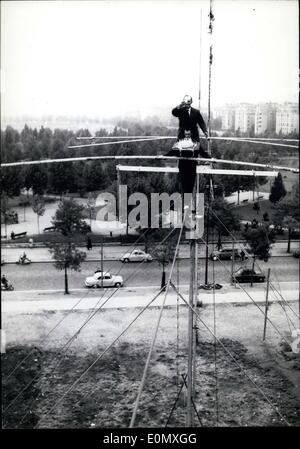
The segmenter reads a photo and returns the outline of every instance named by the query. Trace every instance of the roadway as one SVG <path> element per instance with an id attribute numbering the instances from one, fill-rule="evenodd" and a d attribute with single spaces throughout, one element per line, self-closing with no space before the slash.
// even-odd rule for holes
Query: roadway
<path id="1" fill-rule="evenodd" d="M 21 266 L 14 264 L 7 264 L 2 267 L 2 271 L 13 284 L 16 291 L 20 292 L 39 291 L 63 291 L 64 287 L 64 272 L 54 268 L 53 263 L 35 263 L 25 266 Z M 118 261 L 110 261 L 104 260 L 104 270 L 109 271 L 113 274 L 119 274 L 123 276 L 125 287 L 156 288 L 160 286 L 162 269 L 156 261 L 141 264 L 135 263 L 123 264 Z M 299 282 L 299 260 L 292 257 L 271 257 L 268 262 L 258 261 L 259 265 L 266 275 L 268 268 L 271 268 L 271 280 L 275 283 L 286 284 Z M 81 272 L 75 272 L 69 269 L 69 285 L 70 289 L 85 289 L 84 282 L 86 277 L 92 275 L 97 268 L 100 268 L 100 262 L 87 261 L 82 264 Z M 222 284 L 226 284 L 230 283 L 231 261 L 218 261 L 214 263 L 215 269 L 215 282 Z M 190 263 L 188 259 L 181 259 L 176 266 L 173 279 L 177 280 L 177 265 L 179 268 L 179 280 L 181 286 L 187 286 L 189 282 Z M 204 283 L 204 278 L 205 263 L 204 259 L 199 259 L 199 283 Z M 252 261 L 239 262 L 235 261 L 235 270 L 242 266 L 251 266 Z M 212 282 L 212 276 L 213 262 L 209 260 L 208 271 L 209 274 L 208 281 Z M 170 264 L 167 268 L 167 273 L 170 266 Z"/>

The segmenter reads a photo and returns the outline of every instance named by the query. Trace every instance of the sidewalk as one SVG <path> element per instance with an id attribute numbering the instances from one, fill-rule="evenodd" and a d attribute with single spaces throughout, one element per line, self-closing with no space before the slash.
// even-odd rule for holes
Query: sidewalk
<path id="1" fill-rule="evenodd" d="M 151 287 L 143 290 L 133 287 L 125 287 L 120 289 L 114 294 L 114 289 L 105 289 L 103 298 L 103 292 L 99 289 L 94 289 L 90 290 L 84 289 L 71 290 L 69 295 L 64 295 L 61 291 L 43 292 L 20 292 L 16 291 L 8 292 L 2 292 L 2 313 L 39 313 L 47 311 L 87 310 L 97 308 L 102 304 L 112 295 L 103 308 L 120 308 L 145 307 L 155 296 L 160 289 Z M 247 284 L 243 284 L 243 289 L 239 286 L 235 287 L 229 284 L 225 284 L 222 289 L 215 291 L 215 300 L 216 304 L 248 304 L 253 302 L 250 297 L 251 296 L 256 303 L 265 304 L 266 286 L 260 285 L 251 286 Z M 299 285 L 296 281 L 287 285 L 278 285 L 281 293 L 285 300 L 295 302 L 292 306 L 297 314 L 298 312 L 299 290 Z M 198 299 L 205 305 L 213 304 L 213 291 L 208 291 L 198 290 Z M 173 306 L 177 305 L 177 295 L 171 287 L 164 305 L 169 306 Z M 269 303 L 275 303 L 283 299 L 270 288 L 269 299 Z M 163 292 L 150 306 L 155 307 L 161 306 L 164 298 Z M 188 302 L 188 286 L 180 287 L 180 292 Z M 179 304 L 184 306 L 185 302 L 179 298 Z"/>
<path id="2" fill-rule="evenodd" d="M 51 255 L 46 247 L 38 247 L 30 248 L 24 246 L 22 247 L 10 247 L 2 245 L 1 258 L 4 259 L 5 263 L 14 263 L 18 260 L 20 255 L 24 250 L 33 263 L 53 262 Z M 127 252 L 132 250 L 134 246 L 132 245 L 125 246 L 121 245 L 104 245 L 103 250 L 103 258 L 107 261 L 112 261 L 119 260 L 121 256 Z M 299 251 L 299 241 L 291 241 L 291 253 L 286 253 L 287 245 L 287 241 L 282 242 L 276 242 L 272 247 L 271 253 L 273 257 L 291 257 L 293 252 L 298 249 Z M 94 246 L 89 252 L 84 245 L 83 247 L 78 247 L 87 254 L 86 261 L 99 261 L 101 258 L 101 246 Z M 188 244 L 181 244 L 180 246 L 178 255 L 179 259 L 190 259 L 190 249 Z M 205 258 L 206 248 L 205 243 L 199 243 L 198 250 L 199 258 Z M 235 247 L 242 249 L 242 243 L 236 243 Z M 210 244 L 209 255 L 214 248 L 214 245 Z M 222 246 L 231 247 L 229 243 Z M 139 245 L 143 250 L 143 245 Z"/>

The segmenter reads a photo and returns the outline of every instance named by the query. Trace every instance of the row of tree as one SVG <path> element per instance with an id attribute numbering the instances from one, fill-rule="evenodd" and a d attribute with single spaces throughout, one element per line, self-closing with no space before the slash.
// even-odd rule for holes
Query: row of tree
<path id="1" fill-rule="evenodd" d="M 102 155 L 154 155 L 167 153 L 171 145 L 170 140 L 151 142 L 134 142 L 117 145 L 109 144 L 99 147 L 95 146 L 73 149 L 68 147 L 80 143 L 88 143 L 84 141 L 78 141 L 77 137 L 90 137 L 89 129 L 82 129 L 76 132 L 60 129 L 52 130 L 48 128 L 33 129 L 25 125 L 21 133 L 9 126 L 1 133 L 1 149 L 2 163 L 33 160 Z M 87 192 L 106 189 L 113 190 L 116 179 L 115 161 L 86 161 L 73 163 L 56 163 L 4 168 L 1 172 L 1 189 L 7 196 L 17 196 L 22 188 L 32 189 L 34 193 L 40 195 L 46 192 L 58 194 L 78 192 L 83 195 Z M 270 161 L 270 148 L 263 145 L 253 145 L 241 142 L 212 141 L 212 155 L 217 158 L 258 162 Z M 100 137 L 127 135 L 155 135 L 168 136 L 176 134 L 176 129 L 170 129 L 158 123 L 152 124 L 147 121 L 135 122 L 126 121 L 115 128 L 110 135 L 105 129 L 101 129 L 95 134 Z M 251 190 L 255 188 L 254 181 L 251 177 L 237 177 L 224 176 L 215 178 L 225 195 L 241 190 Z M 176 181 L 169 181 L 170 176 L 161 177 L 161 184 L 165 192 L 171 184 L 176 185 Z M 148 186 L 147 176 L 140 175 L 139 182 L 142 190 L 146 190 Z M 137 177 L 133 174 L 129 174 L 127 178 L 132 185 Z M 258 182 L 263 185 L 267 179 L 259 177 Z M 281 157 L 289 152 L 280 150 Z M 272 159 L 276 158 L 276 153 L 272 152 Z M 153 164 L 154 160 L 147 163 Z"/>

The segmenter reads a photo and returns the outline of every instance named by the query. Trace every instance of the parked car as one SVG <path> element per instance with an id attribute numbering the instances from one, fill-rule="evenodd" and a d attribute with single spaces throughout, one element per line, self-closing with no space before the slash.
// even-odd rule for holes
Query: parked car
<path id="1" fill-rule="evenodd" d="M 87 277 L 85 281 L 85 286 L 90 288 L 93 287 L 101 287 L 102 285 L 102 279 L 103 281 L 103 287 L 121 287 L 123 284 L 123 277 L 121 276 L 116 275 L 112 275 L 108 272 L 106 272 L 96 271 L 93 276 Z"/>
<path id="2" fill-rule="evenodd" d="M 236 271 L 234 275 L 231 278 L 233 282 L 236 281 L 236 282 L 245 283 L 256 282 L 254 283 L 260 282 L 264 282 L 266 278 L 264 274 L 255 272 L 255 270 L 244 268 L 240 268 L 240 269 Z"/>
<path id="3" fill-rule="evenodd" d="M 232 260 L 232 248 L 225 248 L 218 250 L 214 250 L 210 255 L 210 259 L 215 261 L 218 260 Z M 235 248 L 234 251 L 234 258 L 236 259 L 240 259 L 242 258 L 241 253 L 241 251 L 237 248 Z M 244 257 L 245 259 L 248 257 L 245 253 Z"/>
<path id="4" fill-rule="evenodd" d="M 123 263 L 132 262 L 143 262 L 141 261 L 151 262 L 153 259 L 153 257 L 149 254 L 141 250 L 133 250 L 132 252 L 124 254 L 120 259 Z"/>
<path id="5" fill-rule="evenodd" d="M 292 257 L 299 258 L 300 258 L 300 250 L 295 250 L 297 251 L 294 251 L 292 255 L 294 256 Z"/>

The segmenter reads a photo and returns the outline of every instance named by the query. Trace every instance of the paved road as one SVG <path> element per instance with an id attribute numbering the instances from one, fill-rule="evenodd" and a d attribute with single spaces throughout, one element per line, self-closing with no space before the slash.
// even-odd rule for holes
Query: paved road
<path id="1" fill-rule="evenodd" d="M 26 266 L 20 266 L 13 264 L 8 264 L 2 267 L 2 271 L 13 284 L 16 291 L 24 292 L 33 290 L 60 291 L 64 289 L 64 273 L 55 269 L 51 263 L 36 263 Z M 121 273 L 125 282 L 125 287 L 159 287 L 161 279 L 161 268 L 157 262 L 140 264 L 134 263 L 126 264 L 116 261 L 105 261 L 104 265 L 104 269 L 114 274 Z M 288 258 L 277 257 L 271 259 L 266 263 L 259 261 L 259 265 L 266 274 L 267 268 L 271 267 L 271 280 L 275 283 L 282 282 L 286 284 L 299 281 L 299 260 L 292 257 Z M 69 271 L 69 287 L 72 289 L 80 289 L 84 288 L 84 282 L 86 277 L 94 273 L 95 269 L 100 267 L 99 262 L 93 262 L 87 261 L 82 264 L 82 270 L 78 272 Z M 225 261 L 221 262 L 215 262 L 215 279 L 217 283 L 225 284 L 230 282 L 231 265 L 231 261 Z M 189 281 L 189 276 L 190 264 L 188 259 L 179 260 L 179 277 L 181 285 L 188 285 Z M 204 282 L 204 276 L 205 264 L 203 259 L 199 260 L 199 283 Z M 209 260 L 209 281 L 212 281 L 212 271 L 213 263 Z M 177 277 L 177 267 L 174 273 L 174 281 Z M 236 269 L 242 265 L 240 262 L 236 264 Z M 243 262 L 244 267 L 252 262 Z"/>
<path id="2" fill-rule="evenodd" d="M 52 260 L 49 251 L 46 247 L 39 247 L 29 248 L 27 244 L 19 244 L 9 245 L 1 243 L 1 258 L 7 263 L 15 263 L 18 259 L 20 255 L 24 250 L 32 262 L 46 262 Z M 105 260 L 119 260 L 122 255 L 129 251 L 133 250 L 134 245 L 118 245 L 104 245 L 103 252 L 103 256 Z M 292 251 L 299 249 L 299 241 L 291 241 L 291 252 L 287 253 L 287 241 L 277 241 L 272 247 L 271 253 L 273 257 L 285 257 L 287 256 L 292 257 Z M 94 261 L 100 260 L 101 255 L 101 250 L 100 246 L 93 246 L 92 250 L 87 251 L 85 246 L 79 248 L 87 253 L 87 260 Z M 184 259 L 190 257 L 190 248 L 188 244 L 180 244 L 178 257 Z M 198 254 L 199 258 L 205 258 L 206 247 L 202 242 L 198 246 Z M 235 248 L 242 249 L 244 244 L 240 242 L 235 244 Z M 224 242 L 224 248 L 231 248 L 231 242 Z M 209 244 L 209 253 L 215 248 L 215 244 Z M 139 248 L 144 249 L 144 245 L 140 245 Z"/>

